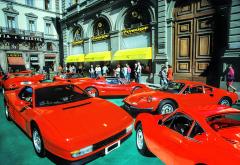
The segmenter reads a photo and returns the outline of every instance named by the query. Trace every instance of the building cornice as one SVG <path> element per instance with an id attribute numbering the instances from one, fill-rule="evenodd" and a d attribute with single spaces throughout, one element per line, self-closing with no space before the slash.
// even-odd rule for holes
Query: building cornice
<path id="1" fill-rule="evenodd" d="M 6 3 L 10 3 L 16 5 L 28 8 L 35 10 L 43 11 L 49 13 L 58 15 L 62 15 L 62 13 L 53 11 L 45 10 L 40 8 L 27 5 L 17 2 L 10 0 L 5 0 Z"/>

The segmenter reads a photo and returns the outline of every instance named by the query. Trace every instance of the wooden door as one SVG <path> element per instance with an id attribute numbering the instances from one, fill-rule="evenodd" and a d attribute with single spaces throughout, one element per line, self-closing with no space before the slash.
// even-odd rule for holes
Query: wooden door
<path id="1" fill-rule="evenodd" d="M 206 82 L 206 77 L 204 75 L 208 67 L 212 57 L 211 57 L 213 46 L 213 18 L 214 10 L 208 0 L 198 0 L 194 1 L 186 0 L 181 2 L 177 1 L 174 12 L 175 17 L 175 21 L 174 48 L 174 63 L 175 79 L 186 79 Z"/>

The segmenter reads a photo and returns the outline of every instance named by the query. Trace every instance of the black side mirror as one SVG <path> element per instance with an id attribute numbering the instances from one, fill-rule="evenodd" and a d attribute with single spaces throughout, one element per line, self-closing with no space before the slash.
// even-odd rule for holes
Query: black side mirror
<path id="1" fill-rule="evenodd" d="M 163 123 L 161 119 L 158 121 L 158 125 L 162 125 Z"/>

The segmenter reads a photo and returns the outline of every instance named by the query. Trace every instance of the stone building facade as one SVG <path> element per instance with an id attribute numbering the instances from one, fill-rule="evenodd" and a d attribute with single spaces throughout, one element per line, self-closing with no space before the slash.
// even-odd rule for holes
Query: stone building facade
<path id="1" fill-rule="evenodd" d="M 157 75 L 163 64 L 173 66 L 174 74 L 175 79 L 186 79 L 206 82 L 215 86 L 224 86 L 224 82 L 221 81 L 222 74 L 226 67 L 226 64 L 233 64 L 236 76 L 236 81 L 240 82 L 240 76 L 239 72 L 240 68 L 240 50 L 240 1 L 236 0 L 224 0 L 220 1 L 216 0 L 150 0 L 146 1 L 140 0 L 120 0 L 116 1 L 110 0 L 83 0 L 81 1 L 63 0 L 63 9 L 64 11 L 62 23 L 63 27 L 64 49 L 65 61 L 70 62 L 88 63 L 91 62 L 95 64 L 100 61 L 108 61 L 113 65 L 118 63 L 122 64 L 127 63 L 133 64 L 137 61 L 140 61 L 146 70 L 146 75 L 144 81 L 159 83 L 159 78 Z"/>
<path id="2" fill-rule="evenodd" d="M 20 71 L 20 70 L 29 69 L 42 70 L 48 67 L 55 71 L 60 61 L 59 54 L 59 38 L 60 26 L 59 22 L 61 15 L 61 0 L 45 0 L 41 1 L 29 0 L 0 0 L 0 20 L 1 18 L 0 27 L 0 63 L 3 70 L 7 72 Z"/>

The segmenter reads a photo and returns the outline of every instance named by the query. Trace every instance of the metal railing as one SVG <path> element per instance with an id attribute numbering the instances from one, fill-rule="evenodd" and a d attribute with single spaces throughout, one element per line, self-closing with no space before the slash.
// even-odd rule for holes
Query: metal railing
<path id="1" fill-rule="evenodd" d="M 25 30 L 16 28 L 12 28 L 2 27 L 0 25 L 0 34 L 4 34 L 19 35 L 24 36 L 35 37 L 39 37 L 43 38 L 44 37 L 44 33 L 43 32 L 35 31 Z"/>

